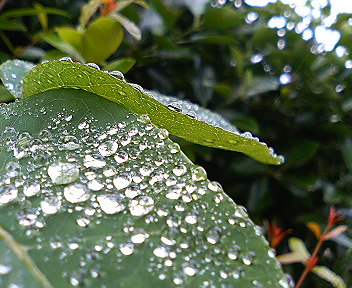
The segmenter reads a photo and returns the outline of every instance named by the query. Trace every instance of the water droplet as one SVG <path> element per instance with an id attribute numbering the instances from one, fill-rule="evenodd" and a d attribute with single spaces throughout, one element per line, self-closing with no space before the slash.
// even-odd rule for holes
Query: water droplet
<path id="1" fill-rule="evenodd" d="M 253 260 L 254 261 L 256 256 L 254 252 L 249 252 L 247 255 L 243 256 L 242 261 L 244 264 L 248 266 L 253 264 Z"/>
<path id="2" fill-rule="evenodd" d="M 56 214 L 60 208 L 61 206 L 61 202 L 58 198 L 54 197 L 47 197 L 40 203 L 42 211 L 47 214 Z"/>
<path id="3" fill-rule="evenodd" d="M 119 248 L 122 254 L 128 256 L 133 254 L 134 250 L 134 245 L 131 243 L 124 243 L 126 244 L 121 244 L 120 243 Z"/>
<path id="4" fill-rule="evenodd" d="M 144 242 L 149 236 L 143 229 L 138 229 L 140 230 L 135 230 L 132 236 L 131 237 L 131 242 L 133 242 L 135 244 L 140 244 Z"/>
<path id="5" fill-rule="evenodd" d="M 36 183 L 32 183 L 31 185 L 25 185 L 23 188 L 23 192 L 25 196 L 30 197 L 34 196 L 35 195 L 39 192 L 41 188 L 40 184 Z"/>
<path id="6" fill-rule="evenodd" d="M 119 190 L 125 188 L 129 186 L 132 180 L 130 175 L 126 173 L 122 173 L 124 174 L 120 174 L 118 177 L 114 178 L 113 182 L 115 187 Z"/>
<path id="7" fill-rule="evenodd" d="M 84 166 L 88 168 L 90 167 L 93 168 L 101 168 L 105 166 L 106 164 L 106 162 L 104 161 L 102 156 L 98 154 L 95 154 L 91 155 L 86 155 L 84 159 Z"/>
<path id="8" fill-rule="evenodd" d="M 58 60 L 60 61 L 73 62 L 73 61 L 71 57 L 62 57 Z M 44 63 L 43 61 L 42 65 Z"/>
<path id="9" fill-rule="evenodd" d="M 132 216 L 141 216 L 145 215 L 151 211 L 153 209 L 154 205 L 154 201 L 150 196 L 144 195 L 139 195 L 130 201 L 129 206 L 129 210 Z"/>
<path id="10" fill-rule="evenodd" d="M 229 259 L 234 260 L 236 260 L 238 257 L 240 253 L 240 247 L 236 245 L 235 245 L 227 251 L 227 255 Z"/>
<path id="11" fill-rule="evenodd" d="M 176 165 L 173 169 L 173 171 L 172 169 L 173 173 L 177 176 L 181 176 L 184 175 L 187 171 L 187 167 L 183 164 L 178 164 L 180 165 Z"/>
<path id="12" fill-rule="evenodd" d="M 213 227 L 207 232 L 206 236 L 206 240 L 211 244 L 216 244 L 220 241 L 221 237 L 221 232 L 220 228 L 216 227 Z"/>
<path id="13" fill-rule="evenodd" d="M 115 214 L 121 212 L 126 208 L 125 203 L 124 196 L 120 194 L 102 194 L 104 195 L 100 195 L 96 198 L 101 208 L 105 213 L 110 214 Z"/>
<path id="14" fill-rule="evenodd" d="M 17 176 L 21 170 L 21 166 L 18 163 L 14 162 L 8 162 L 5 167 L 5 169 L 7 173 L 6 175 L 11 178 Z"/>
<path id="15" fill-rule="evenodd" d="M 168 144 L 170 145 L 168 146 L 171 153 L 174 154 L 180 152 L 180 148 L 179 144 L 175 143 L 170 143 L 172 144 Z"/>
<path id="16" fill-rule="evenodd" d="M 114 70 L 116 71 L 112 71 L 108 73 L 115 78 L 120 79 L 118 80 L 124 81 L 124 74 L 120 71 Z"/>
<path id="17" fill-rule="evenodd" d="M 114 155 L 118 148 L 118 144 L 114 141 L 108 141 L 106 142 L 101 144 L 98 148 L 99 153 L 103 156 L 109 156 Z"/>
<path id="18" fill-rule="evenodd" d="M 76 203 L 83 202 L 88 200 L 90 196 L 89 194 L 89 190 L 86 185 L 80 184 L 73 184 L 64 188 L 64 195 L 65 199 L 71 203 Z"/>
<path id="19" fill-rule="evenodd" d="M 176 102 L 172 102 L 166 106 L 171 110 L 178 112 L 182 112 L 182 107 L 180 103 Z"/>
<path id="20" fill-rule="evenodd" d="M 164 247 L 158 247 L 154 249 L 153 252 L 154 255 L 160 258 L 166 258 L 168 256 L 168 252 L 166 248 Z"/>
<path id="21" fill-rule="evenodd" d="M 79 178 L 79 169 L 74 164 L 61 162 L 57 162 L 49 166 L 47 171 L 49 176 L 54 184 L 66 184 L 71 183 L 75 181 Z"/>
<path id="22" fill-rule="evenodd" d="M 192 180 L 195 181 L 202 181 L 207 179 L 207 174 L 204 168 L 200 166 L 193 166 L 191 169 Z"/>
<path id="23" fill-rule="evenodd" d="M 1 185 L 0 188 L 0 204 L 5 204 L 9 203 L 13 201 L 17 198 L 18 194 L 18 190 L 14 185 L 8 184 L 6 185 Z"/>
<path id="24" fill-rule="evenodd" d="M 192 111 L 188 111 L 186 114 L 187 116 L 196 120 L 198 119 L 196 112 Z"/>
<path id="25" fill-rule="evenodd" d="M 129 83 L 129 85 L 143 93 L 144 91 L 144 90 L 140 85 L 133 83 Z"/>
<path id="26" fill-rule="evenodd" d="M 87 63 L 83 65 L 99 70 L 100 70 L 100 68 L 97 64 L 93 63 Z"/>

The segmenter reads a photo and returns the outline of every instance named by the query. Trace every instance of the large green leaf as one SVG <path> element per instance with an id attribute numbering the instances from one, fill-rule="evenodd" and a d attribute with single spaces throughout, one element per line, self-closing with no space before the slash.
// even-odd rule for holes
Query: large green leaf
<path id="1" fill-rule="evenodd" d="M 27 288 L 48 287 L 228 287 L 288 287 L 279 265 L 259 229 L 249 219 L 243 208 L 238 206 L 225 194 L 217 183 L 208 181 L 203 168 L 192 164 L 180 151 L 179 146 L 168 138 L 166 130 L 155 127 L 145 115 L 138 116 L 101 97 L 82 90 L 60 89 L 45 92 L 0 108 L 0 240 L 0 248 L 4 253 L 0 260 L 2 267 L 1 286 L 13 283 Z"/>
<path id="2" fill-rule="evenodd" d="M 275 154 L 272 149 L 267 147 L 265 143 L 259 142 L 258 138 L 254 137 L 249 133 L 239 133 L 221 126 L 219 127 L 213 126 L 211 116 L 208 121 L 204 118 L 200 121 L 196 119 L 197 111 L 190 112 L 187 114 L 183 114 L 181 105 L 175 102 L 171 103 L 167 106 L 162 104 L 150 95 L 144 93 L 142 88 L 134 85 L 126 83 L 123 79 L 117 79 L 113 73 L 105 73 L 92 67 L 65 61 L 53 61 L 48 63 L 38 66 L 30 72 L 24 80 L 24 85 L 23 89 L 24 97 L 29 97 L 38 93 L 59 88 L 68 88 L 81 89 L 101 96 L 118 104 L 127 109 L 139 114 L 144 114 L 148 115 L 153 123 L 159 127 L 167 129 L 170 133 L 195 143 L 207 146 L 231 150 L 241 152 L 259 161 L 270 164 L 279 164 L 283 161 L 282 157 Z"/>

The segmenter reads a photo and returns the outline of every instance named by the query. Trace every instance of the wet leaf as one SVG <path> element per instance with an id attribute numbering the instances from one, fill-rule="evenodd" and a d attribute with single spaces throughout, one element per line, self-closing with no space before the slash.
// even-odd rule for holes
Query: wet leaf
<path id="1" fill-rule="evenodd" d="M 26 98 L 22 101 L 0 107 L 0 226 L 5 237 L 0 237 L 0 249 L 5 249 L 10 256 L 0 258 L 0 264 L 7 267 L 6 281 L 27 287 L 39 287 L 38 278 L 10 244 L 8 239 L 13 239 L 18 247 L 26 250 L 27 258 L 49 282 L 48 287 L 136 287 L 200 287 L 206 284 L 217 287 L 228 285 L 249 288 L 255 283 L 274 288 L 287 287 L 284 276 L 273 253 L 264 239 L 259 228 L 253 224 L 242 207 L 238 206 L 226 195 L 218 184 L 208 180 L 204 169 L 191 163 L 182 153 L 178 145 L 170 140 L 166 130 L 155 127 L 146 116 L 139 116 L 106 99 L 86 91 L 74 89 L 56 89 Z"/>
<path id="2" fill-rule="evenodd" d="M 209 123 L 197 120 L 197 111 L 182 113 L 182 104 L 173 101 L 166 106 L 153 98 L 153 95 L 148 95 L 142 91 L 141 87 L 131 85 L 108 74 L 91 67 L 64 61 L 54 61 L 39 66 L 28 74 L 25 80 L 24 94 L 26 98 L 44 91 L 60 88 L 67 88 L 82 89 L 94 93 L 114 102 L 129 110 L 139 114 L 147 114 L 155 125 L 166 129 L 172 134 L 198 144 L 241 152 L 259 161 L 270 164 L 280 164 L 284 158 L 275 154 L 271 149 L 247 132 L 241 134 L 228 127 L 217 127 L 212 125 L 213 117 L 208 117 Z"/>
<path id="3" fill-rule="evenodd" d="M 11 60 L 4 63 L 0 66 L 0 77 L 2 80 L 4 85 L 11 94 L 17 98 L 22 98 L 22 86 L 24 77 L 29 71 L 35 67 L 32 63 L 24 61 L 18 60 Z"/>

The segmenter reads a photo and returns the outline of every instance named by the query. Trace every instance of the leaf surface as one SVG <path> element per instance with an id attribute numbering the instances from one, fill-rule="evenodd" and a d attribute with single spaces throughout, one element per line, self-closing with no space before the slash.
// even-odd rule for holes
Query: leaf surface
<path id="1" fill-rule="evenodd" d="M 205 285 L 249 288 L 255 285 L 277 288 L 287 285 L 279 265 L 258 227 L 253 224 L 242 207 L 238 206 L 225 194 L 217 183 L 208 180 L 204 169 L 191 163 L 180 151 L 178 144 L 171 141 L 166 130 L 155 127 L 146 116 L 138 116 L 111 102 L 92 93 L 75 89 L 59 89 L 45 92 L 12 104 L 0 106 L 0 226 L 21 247 L 25 247 L 29 258 L 53 287 L 201 287 Z M 12 256 L 12 261 L 1 258 L 0 263 L 9 266 L 4 279 L 16 279 L 16 283 L 30 287 L 47 287 L 38 285 L 38 277 L 21 264 L 21 259 Z M 5 249 L 9 255 L 14 251 L 1 236 L 0 249 Z"/>
<path id="2" fill-rule="evenodd" d="M 261 162 L 271 164 L 280 164 L 283 160 L 282 156 L 276 155 L 265 143 L 259 142 L 259 139 L 254 137 L 249 133 L 245 133 L 241 134 L 231 129 L 213 126 L 211 116 L 209 117 L 209 125 L 207 122 L 196 120 L 197 115 L 197 111 L 193 111 L 194 113 L 186 115 L 182 113 L 182 105 L 178 103 L 170 103 L 167 107 L 155 99 L 150 95 L 144 93 L 142 88 L 131 85 L 109 74 L 85 65 L 63 61 L 52 61 L 52 62 L 37 66 L 37 68 L 31 71 L 24 80 L 25 84 L 23 89 L 25 98 L 41 92 L 61 88 L 66 88 L 81 89 L 96 94 L 116 103 L 127 109 L 139 114 L 144 114 L 148 115 L 153 123 L 159 127 L 167 129 L 170 133 L 179 137 L 195 143 L 207 146 L 241 152 Z"/>

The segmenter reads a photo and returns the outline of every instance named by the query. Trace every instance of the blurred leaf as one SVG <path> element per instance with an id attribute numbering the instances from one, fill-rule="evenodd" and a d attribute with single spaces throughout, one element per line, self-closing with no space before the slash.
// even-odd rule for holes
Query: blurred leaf
<path id="1" fill-rule="evenodd" d="M 234 47 L 230 47 L 230 51 L 232 58 L 233 63 L 232 63 L 236 70 L 238 77 L 241 77 L 243 73 L 244 69 L 244 56 L 239 49 L 238 49 Z"/>
<path id="2" fill-rule="evenodd" d="M 331 240 L 335 238 L 344 232 L 348 229 L 348 226 L 346 225 L 340 225 L 336 227 L 324 236 L 324 240 Z"/>
<path id="3" fill-rule="evenodd" d="M 293 252 L 281 255 L 280 255 L 276 257 L 278 261 L 282 264 L 302 263 L 304 263 L 306 259 L 302 254 L 296 252 Z"/>
<path id="4" fill-rule="evenodd" d="M 127 58 L 121 58 L 112 62 L 111 62 L 105 66 L 104 67 L 105 70 L 109 71 L 113 71 L 115 70 L 120 71 L 125 74 L 126 73 L 133 67 L 136 62 L 136 60 L 132 58 Z"/>
<path id="5" fill-rule="evenodd" d="M 315 266 L 311 271 L 317 275 L 321 278 L 329 282 L 333 285 L 334 288 L 346 288 L 346 284 L 344 282 L 342 278 L 326 267 L 324 266 Z"/>
<path id="6" fill-rule="evenodd" d="M 260 131 L 259 125 L 257 121 L 254 118 L 243 115 L 235 115 L 233 120 L 232 122 L 241 130 L 249 131 L 255 134 L 258 134 Z"/>
<path id="7" fill-rule="evenodd" d="M 263 53 L 264 52 L 271 52 L 276 49 L 276 43 L 278 40 L 278 38 L 276 34 L 276 30 L 268 28 L 269 27 L 263 27 L 255 32 L 253 36 L 253 44 L 255 49 L 257 49 Z"/>
<path id="8" fill-rule="evenodd" d="M 12 101 L 14 101 L 16 98 L 12 95 L 8 89 L 1 85 L 0 88 L 0 103 L 6 103 Z"/>
<path id="9" fill-rule="evenodd" d="M 117 50 L 121 43 L 123 39 L 123 30 L 120 24 L 109 18 L 103 17 L 96 20 L 88 27 L 83 35 L 82 42 L 82 54 L 86 61 L 101 64 L 108 58 Z"/>
<path id="10" fill-rule="evenodd" d="M 316 152 L 317 152 L 320 145 L 318 142 L 309 140 L 300 139 L 299 143 L 296 144 L 289 153 L 287 165 L 291 165 L 297 167 L 304 165 L 306 163 L 315 156 Z"/>
<path id="11" fill-rule="evenodd" d="M 352 170 L 352 142 L 351 138 L 348 138 L 342 143 L 341 148 L 342 153 L 345 164 L 351 172 Z"/>
<path id="12" fill-rule="evenodd" d="M 46 53 L 46 51 L 38 47 L 34 46 L 32 47 L 25 47 L 20 54 L 20 57 L 24 59 L 33 60 L 37 60 L 43 58 Z"/>
<path id="13" fill-rule="evenodd" d="M 116 13 L 113 13 L 108 16 L 113 19 L 122 25 L 124 28 L 135 40 L 140 41 L 142 36 L 141 32 L 138 26 L 133 22 L 127 18 L 120 14 Z"/>
<path id="14" fill-rule="evenodd" d="M 271 91 L 275 91 L 279 89 L 279 82 L 276 78 L 267 76 L 268 77 L 254 77 L 252 81 L 248 83 L 249 86 L 246 91 L 246 96 L 251 97 L 264 93 Z"/>
<path id="15" fill-rule="evenodd" d="M 81 14 L 79 20 L 79 25 L 81 30 L 84 30 L 84 28 L 87 24 L 90 19 L 95 13 L 101 4 L 102 2 L 102 0 L 89 0 L 89 2 L 83 6 L 81 10 Z"/>
<path id="16" fill-rule="evenodd" d="M 41 60 L 42 62 L 45 61 L 59 60 L 61 58 L 66 56 L 67 54 L 62 52 L 62 51 L 55 49 L 51 49 L 53 50 L 48 50 Z"/>
<path id="17" fill-rule="evenodd" d="M 4 19 L 3 17 L 0 17 L 0 30 L 11 31 L 27 31 L 27 28 L 21 21 L 11 20 Z"/>
<path id="18" fill-rule="evenodd" d="M 82 43 L 83 33 L 73 28 L 69 27 L 60 27 L 62 28 L 57 28 L 56 30 L 60 38 L 64 41 L 69 44 L 76 49 L 76 50 L 81 52 L 82 50 Z"/>
<path id="19" fill-rule="evenodd" d="M 352 248 L 352 239 L 344 234 L 340 234 L 340 235 L 333 239 L 333 241 L 351 250 Z"/>
<path id="20" fill-rule="evenodd" d="M 83 63 L 85 63 L 86 62 L 84 58 L 77 49 L 65 41 L 64 41 L 55 34 L 51 33 L 52 34 L 40 34 L 40 38 L 47 42 L 59 50 L 63 52 L 67 55 L 72 57 Z"/>
<path id="21" fill-rule="evenodd" d="M 33 8 L 29 8 L 15 9 L 7 11 L 1 14 L 0 18 L 24 17 L 22 16 L 34 16 L 43 13 L 62 16 L 70 18 L 71 17 L 70 13 L 60 9 L 49 7 L 44 7 L 42 8 L 37 7 Z"/>
<path id="22" fill-rule="evenodd" d="M 168 28 L 169 29 L 173 29 L 175 24 L 177 20 L 181 14 L 181 11 L 177 11 L 176 9 L 171 9 L 167 6 L 165 1 L 161 0 L 150 0 L 150 1 L 152 5 L 161 17 L 162 17 Z"/>
<path id="23" fill-rule="evenodd" d="M 25 76 L 29 71 L 35 67 L 32 63 L 24 61 L 18 60 L 10 60 L 1 64 L 0 69 L 0 77 L 4 85 L 11 93 L 17 99 L 22 97 L 22 90 L 23 80 Z"/>
<path id="24" fill-rule="evenodd" d="M 241 16 L 237 13 L 236 9 L 232 9 L 234 8 L 227 6 L 217 9 L 208 9 L 204 15 L 203 18 L 203 23 L 204 27 L 210 29 L 210 30 L 215 29 L 221 30 L 222 31 L 226 31 L 232 28 L 237 27 L 244 23 L 242 16 Z M 235 40 L 235 35 L 234 38 Z"/>
<path id="25" fill-rule="evenodd" d="M 292 252 L 294 252 L 301 256 L 301 259 L 304 259 L 303 262 L 309 258 L 310 256 L 310 254 L 307 249 L 304 243 L 301 239 L 295 237 L 291 237 L 288 241 L 288 244 Z"/>
<path id="26" fill-rule="evenodd" d="M 48 19 L 47 14 L 44 9 L 45 7 L 38 3 L 34 3 L 33 5 L 35 9 L 37 9 L 39 11 L 37 15 L 39 21 L 42 27 L 43 31 L 45 31 L 46 32 L 48 28 Z"/>
<path id="27" fill-rule="evenodd" d="M 314 222 L 308 222 L 306 225 L 314 234 L 318 241 L 319 239 L 320 241 L 321 234 L 321 230 L 320 225 Z"/>

